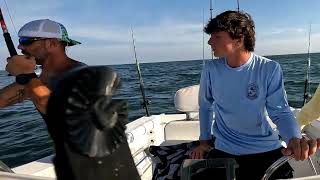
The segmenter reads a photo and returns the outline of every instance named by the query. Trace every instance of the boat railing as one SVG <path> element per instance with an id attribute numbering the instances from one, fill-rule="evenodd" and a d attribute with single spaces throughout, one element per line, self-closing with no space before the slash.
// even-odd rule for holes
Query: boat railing
<path id="1" fill-rule="evenodd" d="M 268 180 L 271 175 L 280 167 L 284 164 L 294 158 L 291 156 L 284 156 L 282 157 L 275 162 L 267 169 L 265 174 L 262 179 L 263 180 Z M 319 174 L 316 169 L 314 165 L 310 156 L 309 155 L 308 159 L 307 159 L 311 168 L 315 174 L 316 175 L 318 175 Z M 303 138 L 304 138 L 308 140 L 311 138 L 306 134 L 303 134 Z"/>

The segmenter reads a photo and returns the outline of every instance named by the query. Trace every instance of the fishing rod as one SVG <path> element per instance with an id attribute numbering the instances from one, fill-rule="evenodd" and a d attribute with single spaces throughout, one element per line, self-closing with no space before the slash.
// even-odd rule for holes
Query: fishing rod
<path id="1" fill-rule="evenodd" d="M 149 109 L 148 111 L 148 106 L 150 103 L 150 102 L 146 97 L 144 89 L 144 85 L 140 69 L 139 63 L 137 59 L 137 55 L 136 50 L 134 36 L 133 29 L 131 28 L 132 35 L 132 39 L 134 54 L 136 66 L 138 74 L 140 85 L 140 90 L 143 98 L 143 102 L 142 104 L 145 109 L 147 117 L 148 116 L 150 116 Z"/>
<path id="2" fill-rule="evenodd" d="M 310 51 L 311 31 L 311 24 L 310 22 L 309 29 L 308 46 L 308 61 L 306 69 L 306 77 L 304 85 L 304 96 L 303 105 L 305 105 L 311 97 L 310 92 L 310 74 L 311 64 Z"/>
<path id="3" fill-rule="evenodd" d="M 212 0 L 210 0 L 210 21 L 213 17 L 212 16 L 213 7 L 212 9 Z"/>
<path id="4" fill-rule="evenodd" d="M 212 0 L 210 0 L 210 20 L 214 19 L 213 18 L 213 11 L 212 4 Z M 211 49 L 210 53 L 211 51 L 211 58 L 213 61 L 214 54 L 213 56 L 213 52 Z"/>
<path id="5" fill-rule="evenodd" d="M 18 54 L 16 50 L 13 42 L 9 32 L 6 25 L 2 12 L 1 7 L 0 9 L 0 19 L 1 27 L 3 31 L 3 35 L 9 52 L 10 56 L 10 57 L 14 56 Z M 6 0 L 4 0 L 8 13 L 9 16 L 14 29 L 17 35 L 17 32 L 11 16 L 9 10 L 9 8 L 7 4 Z M 37 65 L 35 70 L 36 70 L 40 67 Z M 8 76 L 11 76 L 9 73 Z"/>
<path id="6" fill-rule="evenodd" d="M 1 27 L 3 31 L 3 34 L 8 50 L 11 57 L 17 55 L 17 51 L 16 50 L 13 42 L 9 32 L 8 30 L 5 22 L 4 19 L 1 8 L 0 9 L 0 21 Z"/>
<path id="7" fill-rule="evenodd" d="M 237 11 L 239 12 L 240 11 L 239 4 L 239 0 L 237 0 Z"/>
<path id="8" fill-rule="evenodd" d="M 205 42 L 203 41 L 205 41 L 204 38 L 205 38 L 204 33 L 204 27 L 205 29 L 204 20 L 204 10 L 203 8 L 202 25 L 203 30 L 202 33 L 202 53 L 203 63 L 204 61 L 205 56 L 204 58 L 205 54 L 204 47 Z"/>

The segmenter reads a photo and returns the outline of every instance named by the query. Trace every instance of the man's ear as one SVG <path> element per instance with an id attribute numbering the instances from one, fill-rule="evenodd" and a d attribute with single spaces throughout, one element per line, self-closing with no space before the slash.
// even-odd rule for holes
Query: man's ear
<path id="1" fill-rule="evenodd" d="M 58 47 L 60 43 L 58 39 L 52 39 L 52 46 L 54 47 Z"/>
<path id="2" fill-rule="evenodd" d="M 46 47 L 49 48 L 56 48 L 58 46 L 59 42 L 57 39 L 48 39 L 48 41 L 46 41 Z"/>
<path id="3" fill-rule="evenodd" d="M 244 46 L 244 37 L 242 34 L 238 40 L 237 38 L 237 42 L 236 40 L 238 47 Z"/>

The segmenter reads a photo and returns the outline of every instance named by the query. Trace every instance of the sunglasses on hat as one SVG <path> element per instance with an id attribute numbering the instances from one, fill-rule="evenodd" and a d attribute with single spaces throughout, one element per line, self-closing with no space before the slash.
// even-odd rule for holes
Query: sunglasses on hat
<path id="1" fill-rule="evenodd" d="M 36 41 L 41 40 L 47 39 L 49 38 L 45 38 L 31 37 L 23 37 L 19 38 L 19 44 L 25 46 L 26 46 L 30 45 Z"/>

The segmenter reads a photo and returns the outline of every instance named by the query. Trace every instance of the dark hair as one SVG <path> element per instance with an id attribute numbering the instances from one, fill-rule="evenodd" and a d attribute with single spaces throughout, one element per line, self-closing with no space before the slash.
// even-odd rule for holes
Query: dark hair
<path id="1" fill-rule="evenodd" d="M 255 26 L 253 21 L 251 17 L 248 13 L 235 11 L 225 11 L 209 21 L 209 22 L 204 29 L 205 32 L 210 35 L 217 32 L 223 31 L 228 33 L 232 39 L 240 39 L 243 35 L 244 41 L 244 46 L 246 50 L 250 51 L 254 51 L 255 43 Z"/>

